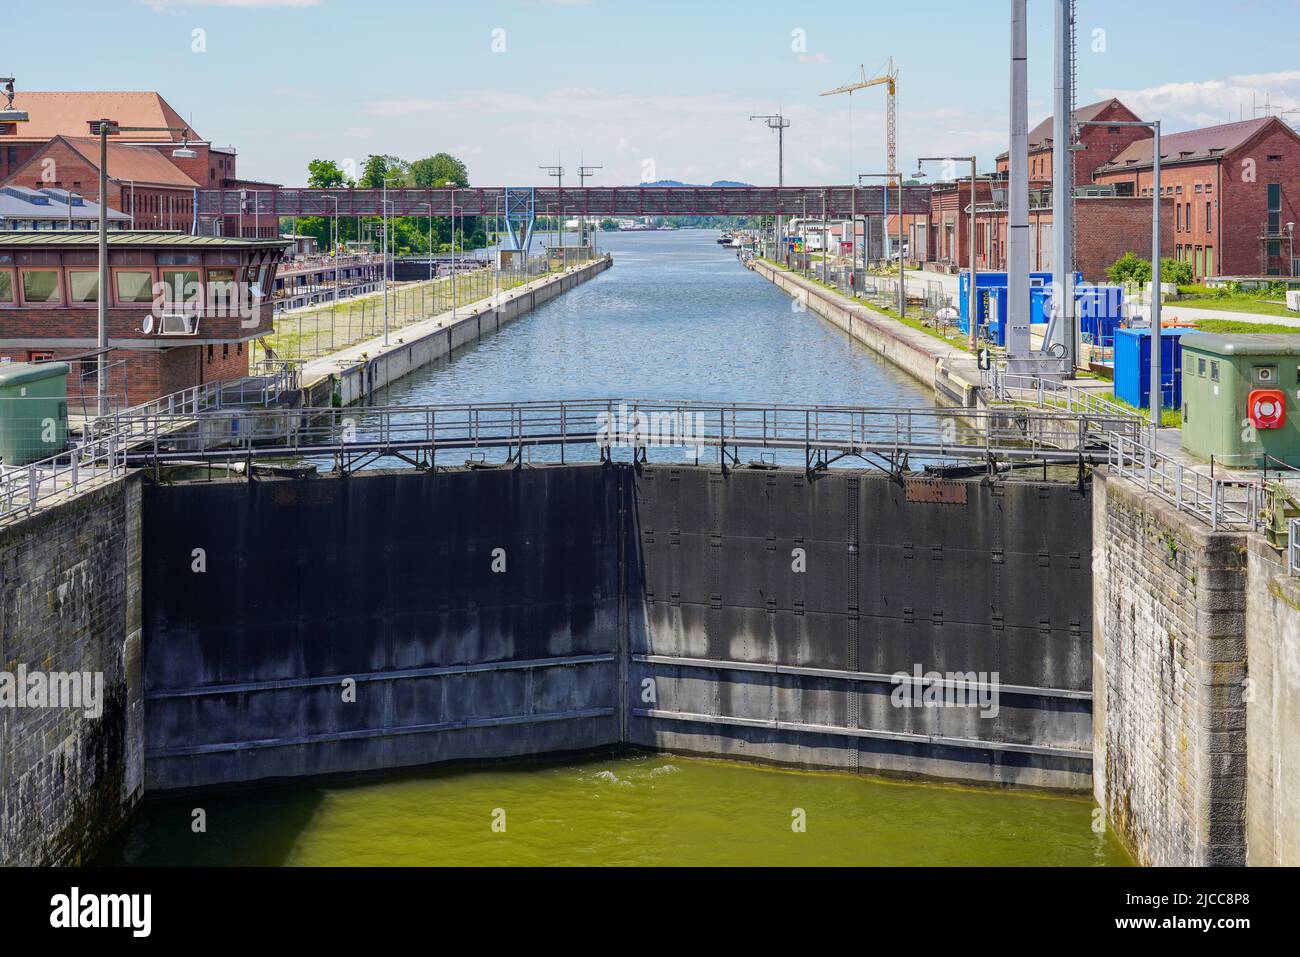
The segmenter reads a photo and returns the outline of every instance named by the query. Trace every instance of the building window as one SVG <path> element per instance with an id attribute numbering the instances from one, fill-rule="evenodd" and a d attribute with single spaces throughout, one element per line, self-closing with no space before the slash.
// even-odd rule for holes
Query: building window
<path id="1" fill-rule="evenodd" d="M 1207 200 L 1205 204 L 1205 228 L 1207 232 L 1211 230 L 1212 226 L 1212 202 Z"/>
<path id="2" fill-rule="evenodd" d="M 1269 183 L 1267 187 L 1267 206 L 1268 230 L 1270 234 L 1276 234 L 1280 232 L 1281 218 L 1281 183 Z"/>
<path id="3" fill-rule="evenodd" d="M 0 270 L 0 303 L 13 303 L 13 273 L 8 270 Z"/>
<path id="4" fill-rule="evenodd" d="M 165 288 L 164 292 L 165 300 L 170 303 L 189 302 L 197 302 L 200 297 L 199 272 L 195 270 L 183 270 L 163 269 L 161 273 Z"/>
<path id="5" fill-rule="evenodd" d="M 96 302 L 98 298 L 99 277 L 97 271 L 81 270 L 83 271 L 69 271 L 68 275 L 69 283 L 70 302 Z"/>
<path id="6" fill-rule="evenodd" d="M 22 274 L 23 288 L 23 298 L 26 303 L 56 303 L 61 302 L 59 282 L 59 275 L 57 270 L 23 270 Z"/>
<path id="7" fill-rule="evenodd" d="M 1215 275 L 1214 268 L 1214 251 L 1212 245 L 1205 247 L 1205 276 L 1211 276 Z"/>
<path id="8" fill-rule="evenodd" d="M 1219 362 L 1216 360 L 1210 360 L 1210 377 L 1212 382 L 1218 382 L 1220 378 Z"/>
<path id="9" fill-rule="evenodd" d="M 153 275 L 151 271 L 121 270 L 115 273 L 116 292 L 118 303 L 152 302 L 154 297 L 153 292 Z"/>
<path id="10" fill-rule="evenodd" d="M 1206 374 L 1206 368 L 1207 364 L 1205 358 L 1198 358 L 1197 363 L 1197 371 L 1199 377 L 1204 378 Z"/>
<path id="11" fill-rule="evenodd" d="M 207 362 L 210 364 L 213 360 L 214 350 L 214 346 L 210 343 L 207 347 Z"/>

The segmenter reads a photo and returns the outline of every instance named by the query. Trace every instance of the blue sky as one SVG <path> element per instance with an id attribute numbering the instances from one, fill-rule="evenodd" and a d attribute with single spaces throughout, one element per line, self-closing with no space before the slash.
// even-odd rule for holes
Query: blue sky
<path id="1" fill-rule="evenodd" d="M 883 90 L 823 98 L 817 93 L 879 68 L 892 53 L 899 65 L 899 168 L 913 170 L 917 154 L 977 153 L 987 166 L 1007 142 L 1008 0 L 824 0 L 816 3 L 704 0 L 475 0 L 51 0 L 42 4 L 14 4 L 0 30 L 0 73 L 14 73 L 21 89 L 156 89 L 214 143 L 239 147 L 241 176 L 302 184 L 307 162 L 319 156 L 360 163 L 369 152 L 389 152 L 411 159 L 444 149 L 462 156 L 475 184 L 540 184 L 539 164 L 602 165 L 592 184 L 632 184 L 646 177 L 701 182 L 732 178 L 767 185 L 776 181 L 776 137 L 748 115 L 783 110 L 793 123 L 786 136 L 786 183 L 839 183 L 885 167 Z M 1079 103 L 1117 94 L 1146 118 L 1160 117 L 1172 131 L 1250 115 L 1253 100 L 1300 109 L 1300 70 L 1294 43 L 1300 32 L 1300 0 L 1079 0 Z M 1052 2 L 1030 0 L 1031 125 L 1050 111 Z"/>

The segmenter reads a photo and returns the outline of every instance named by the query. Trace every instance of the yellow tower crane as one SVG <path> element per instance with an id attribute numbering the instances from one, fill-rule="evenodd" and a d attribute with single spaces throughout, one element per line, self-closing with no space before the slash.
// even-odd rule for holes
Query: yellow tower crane
<path id="1" fill-rule="evenodd" d="M 891 175 L 897 173 L 896 162 L 896 91 L 898 72 L 890 56 L 884 74 L 868 80 L 864 66 L 860 66 L 860 80 L 846 84 L 819 95 L 824 96 L 852 92 L 857 90 L 883 84 L 887 85 L 887 153 L 888 171 Z"/>

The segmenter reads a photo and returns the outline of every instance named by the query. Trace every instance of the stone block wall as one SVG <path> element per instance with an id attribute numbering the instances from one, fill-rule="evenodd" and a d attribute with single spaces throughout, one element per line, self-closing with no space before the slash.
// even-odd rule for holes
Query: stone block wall
<path id="1" fill-rule="evenodd" d="M 1142 864 L 1190 866 L 1245 864 L 1246 777 L 1246 534 L 1216 531 L 1131 484 L 1099 473 L 1094 482 L 1094 680 L 1094 794 Z"/>
<path id="2" fill-rule="evenodd" d="M 141 608 L 140 604 L 141 498 L 138 478 L 114 481 L 0 529 L 0 671 L 10 676 L 78 672 L 103 675 L 98 716 L 81 707 L 17 707 L 12 694 L 0 702 L 0 865 L 62 865 L 83 863 L 122 822 L 143 792 L 143 702 L 140 678 Z"/>

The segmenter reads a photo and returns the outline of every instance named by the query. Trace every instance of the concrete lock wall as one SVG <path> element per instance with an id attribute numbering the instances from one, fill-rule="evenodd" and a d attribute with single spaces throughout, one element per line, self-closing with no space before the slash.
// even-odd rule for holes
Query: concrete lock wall
<path id="1" fill-rule="evenodd" d="M 140 481 L 118 480 L 0 528 L 0 730 L 0 865 L 69 865 L 87 860 L 123 821 L 143 792 L 143 712 L 140 675 Z M 45 676 L 47 693 L 59 682 L 58 696 L 35 697 L 40 682 L 33 674 Z M 70 682 L 73 673 L 83 678 L 79 688 Z"/>
<path id="2" fill-rule="evenodd" d="M 172 485 L 149 488 L 145 495 L 147 786 L 161 789 L 587 748 L 620 742 L 805 765 L 873 769 L 996 782 L 1087 789 L 1090 761 L 1089 496 L 1070 485 L 893 482 L 878 473 L 838 472 L 809 481 L 800 470 L 719 472 L 695 467 L 588 465 Z M 997 717 L 979 718 L 977 708 L 894 708 L 892 672 L 923 670 L 997 673 L 1002 686 Z M 491 571 L 494 548 L 505 548 L 506 573 Z M 805 549 L 808 570 L 793 571 L 792 549 Z M 343 700 L 345 678 L 356 679 L 356 702 Z M 195 571 L 195 548 L 204 548 L 205 570 Z"/>

